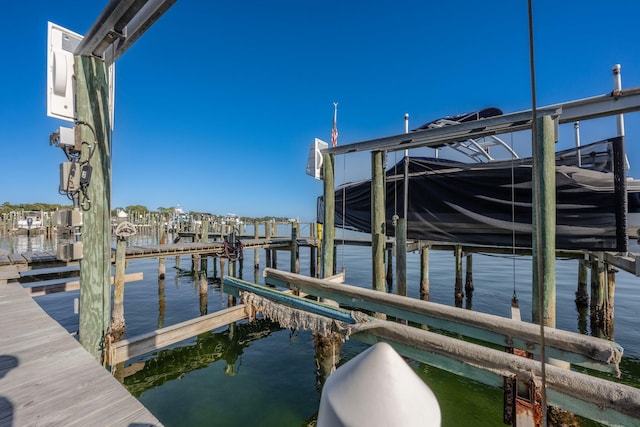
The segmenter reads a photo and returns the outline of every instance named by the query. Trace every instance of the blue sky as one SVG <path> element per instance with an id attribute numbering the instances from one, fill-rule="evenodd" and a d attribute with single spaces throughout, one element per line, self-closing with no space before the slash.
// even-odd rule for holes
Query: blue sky
<path id="1" fill-rule="evenodd" d="M 274 215 L 314 220 L 316 196 L 322 192 L 322 183 L 305 174 L 308 147 L 316 136 L 329 142 L 334 102 L 338 102 L 339 145 L 402 133 L 404 113 L 410 113 L 410 128 L 434 119 L 495 105 L 507 113 L 531 108 L 526 0 L 432 2 L 420 1 L 228 1 L 180 0 L 118 60 L 116 68 L 115 127 L 113 135 L 113 207 L 141 204 L 153 209 L 181 205 L 184 209 L 247 216 Z M 39 202 L 68 203 L 58 192 L 58 164 L 64 160 L 64 153 L 48 144 L 49 133 L 66 123 L 46 116 L 46 48 L 47 20 L 84 35 L 108 2 L 103 1 L 38 0 L 3 4 L 0 19 L 5 42 L 0 78 L 3 83 L 0 108 L 3 183 L 0 187 L 0 202 L 21 203 Z M 539 106 L 608 93 L 612 90 L 611 66 L 621 63 L 623 87 L 640 86 L 640 62 L 637 17 L 640 13 L 640 3 L 634 0 L 611 2 L 534 0 L 537 95 Z M 633 177 L 640 178 L 640 120 L 637 113 L 626 115 L 627 148 Z M 369 155 L 354 155 L 336 161 L 337 181 L 368 177 Z M 615 123 L 611 119 L 582 124 L 582 143 L 615 135 Z M 561 139 L 563 149 L 573 145 L 572 137 Z M 562 135 L 574 135 L 571 125 Z"/>

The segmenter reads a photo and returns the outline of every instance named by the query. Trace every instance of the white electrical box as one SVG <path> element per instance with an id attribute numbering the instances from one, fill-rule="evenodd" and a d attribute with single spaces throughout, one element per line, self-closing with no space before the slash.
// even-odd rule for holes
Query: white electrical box
<path id="1" fill-rule="evenodd" d="M 321 140 L 315 137 L 314 143 L 312 143 L 309 149 L 308 160 L 306 170 L 307 174 L 314 177 L 315 179 L 322 180 L 323 178 L 322 162 L 323 160 L 321 150 L 328 148 L 328 143 Z"/>
<path id="2" fill-rule="evenodd" d="M 74 52 L 83 37 L 78 34 L 50 22 L 48 23 L 47 70 L 47 115 L 51 117 L 57 118 L 69 121 L 74 121 L 75 114 L 73 78 L 74 70 Z"/>

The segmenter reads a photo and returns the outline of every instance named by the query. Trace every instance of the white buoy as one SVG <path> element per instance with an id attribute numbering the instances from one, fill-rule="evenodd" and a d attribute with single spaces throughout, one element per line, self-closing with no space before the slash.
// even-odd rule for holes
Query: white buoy
<path id="1" fill-rule="evenodd" d="M 323 387 L 317 423 L 317 427 L 358 426 L 399 426 L 406 427 L 415 426 L 428 427 L 441 425 L 441 414 L 438 402 L 432 391 L 389 344 L 380 341 L 336 370 L 327 380 Z"/>

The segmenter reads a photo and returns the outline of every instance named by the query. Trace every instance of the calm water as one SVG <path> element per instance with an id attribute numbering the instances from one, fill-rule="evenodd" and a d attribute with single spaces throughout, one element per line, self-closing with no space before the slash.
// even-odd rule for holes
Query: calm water
<path id="1" fill-rule="evenodd" d="M 321 380 L 316 367 L 311 332 L 285 330 L 267 320 L 252 324 L 244 323 L 203 334 L 166 349 L 127 362 L 125 384 L 133 394 L 167 426 L 304 426 L 315 419 L 320 398 Z M 227 307 L 227 296 L 222 292 L 219 280 L 213 278 L 213 264 L 208 262 L 207 299 L 201 298 L 199 281 L 193 277 L 191 258 L 184 255 L 176 265 L 175 258 L 167 258 L 167 275 L 162 287 L 157 281 L 157 259 L 129 261 L 127 272 L 143 272 L 145 280 L 126 284 L 125 296 L 126 336 L 130 337 L 199 316 L 204 311 L 210 313 Z M 443 411 L 443 426 L 502 426 L 502 391 L 414 362 L 413 368 L 435 392 Z M 529 258 L 508 258 L 474 254 L 474 286 L 472 310 L 510 317 L 510 302 L 515 286 L 524 320 L 531 319 L 531 263 Z M 615 339 L 625 350 L 622 366 L 622 382 L 640 388 L 640 338 L 637 333 L 638 324 L 637 309 L 640 305 L 640 278 L 619 271 L 616 278 Z M 577 280 L 577 261 L 559 261 L 557 267 L 557 328 L 589 333 L 580 319 L 574 303 Z M 449 305 L 454 305 L 454 257 L 451 253 L 431 251 L 430 256 L 431 301 Z M 345 267 L 347 283 L 369 288 L 371 280 L 371 249 L 364 247 L 337 248 L 338 269 Z M 73 313 L 73 300 L 79 296 L 77 291 L 36 298 L 43 308 L 71 332 L 78 329 L 78 316 Z M 18 251 L 50 249 L 41 237 L 18 236 L 10 240 L 0 237 L 0 250 Z M 419 269 L 419 254 L 408 254 L 408 292 L 410 297 L 418 297 Z M 340 365 L 364 350 L 366 345 L 350 339 L 342 347 Z M 254 282 L 253 251 L 246 251 L 242 278 Z M 301 248 L 301 273 L 309 273 L 309 249 Z M 289 270 L 289 252 L 278 252 L 278 268 Z M 134 236 L 129 243 L 140 245 L 154 243 L 157 238 Z M 261 270 L 264 265 L 264 251 L 260 252 Z M 283 228 L 279 234 L 286 235 L 290 232 Z M 598 425 L 585 421 L 582 425 Z"/>

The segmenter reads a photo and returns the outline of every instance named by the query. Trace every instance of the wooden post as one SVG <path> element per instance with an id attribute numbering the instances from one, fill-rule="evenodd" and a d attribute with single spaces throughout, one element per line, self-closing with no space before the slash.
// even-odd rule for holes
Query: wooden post
<path id="1" fill-rule="evenodd" d="M 98 360 L 100 361 L 104 339 L 110 321 L 111 289 L 110 281 L 111 271 L 111 246 L 110 213 L 111 189 L 111 147 L 109 115 L 109 92 L 106 66 L 103 61 L 93 57 L 75 56 L 74 69 L 76 81 L 77 120 L 87 124 L 79 125 L 83 143 L 82 158 L 89 161 L 92 171 L 85 200 L 81 200 L 81 205 L 84 209 L 82 234 L 83 256 L 80 267 L 79 340 L 82 346 Z"/>
<path id="2" fill-rule="evenodd" d="M 407 296 L 407 281 L 406 270 L 407 248 L 407 222 L 405 218 L 398 218 L 396 226 L 396 266 L 397 288 L 397 295 Z"/>
<path id="3" fill-rule="evenodd" d="M 587 262 L 584 260 L 580 260 L 578 263 L 578 283 L 575 302 L 579 311 L 582 308 L 589 306 L 589 300 L 588 287 L 587 278 L 588 280 Z"/>
<path id="4" fill-rule="evenodd" d="M 316 258 L 317 248 L 313 243 L 310 247 L 309 261 L 310 267 L 310 277 L 317 277 L 316 274 Z M 315 226 L 312 222 L 310 225 L 310 236 L 312 239 L 316 237 L 315 232 Z"/>
<path id="5" fill-rule="evenodd" d="M 158 314 L 157 329 L 160 329 L 164 327 L 165 307 L 166 307 L 165 302 L 165 280 L 166 279 L 162 278 L 158 280 Z"/>
<path id="6" fill-rule="evenodd" d="M 454 292 L 455 300 L 455 307 L 461 307 L 464 296 L 462 280 L 462 249 L 461 245 L 456 245 L 454 254 L 455 256 L 455 288 Z"/>
<path id="7" fill-rule="evenodd" d="M 332 275 L 335 255 L 334 249 L 335 233 L 335 203 L 334 180 L 334 154 L 323 153 L 323 173 L 324 179 L 323 184 L 324 212 L 324 231 L 322 249 L 322 266 L 321 277 L 326 278 Z"/>
<path id="8" fill-rule="evenodd" d="M 200 315 L 203 316 L 208 313 L 208 283 L 207 278 L 206 269 L 202 269 L 200 274 L 199 289 L 199 303 Z"/>
<path id="9" fill-rule="evenodd" d="M 277 270 L 277 251 L 278 250 L 274 249 L 272 251 L 271 249 L 272 263 L 271 261 L 272 268 L 276 268 Z"/>
<path id="10" fill-rule="evenodd" d="M 605 320 L 605 329 L 608 340 L 614 340 L 614 307 L 615 285 L 615 274 L 618 271 L 610 267 L 607 270 L 607 296 Z"/>
<path id="11" fill-rule="evenodd" d="M 114 282 L 113 305 L 111 322 L 109 330 L 115 341 L 119 341 L 124 334 L 126 325 L 124 315 L 124 297 L 125 275 L 126 249 L 126 238 L 122 236 L 117 236 L 115 269 Z M 124 217 L 118 216 L 118 223 L 124 222 Z"/>
<path id="12" fill-rule="evenodd" d="M 204 244 L 209 242 L 209 220 L 207 219 L 202 221 L 202 233 L 201 240 Z"/>
<path id="13" fill-rule="evenodd" d="M 385 261 L 386 271 L 386 292 L 392 292 L 393 288 L 393 248 L 387 249 L 387 253 Z M 395 244 L 397 242 L 394 242 L 394 246 Z"/>
<path id="14" fill-rule="evenodd" d="M 299 247 L 297 241 L 299 230 L 299 223 L 295 222 L 297 223 L 292 223 L 291 234 L 291 254 L 290 271 L 294 273 L 300 273 L 299 252 Z"/>
<path id="15" fill-rule="evenodd" d="M 271 250 L 267 248 L 265 248 L 266 268 L 271 268 L 272 267 L 272 263 Z M 271 238 L 271 226 L 269 222 L 265 222 L 265 239 L 267 244 L 268 244 Z"/>
<path id="16" fill-rule="evenodd" d="M 465 282 L 465 292 L 469 298 L 473 292 L 474 288 L 473 279 L 473 261 L 472 254 L 468 254 L 466 257 L 466 261 Z"/>
<path id="17" fill-rule="evenodd" d="M 590 321 L 593 336 L 600 337 L 604 337 L 603 325 L 604 327 L 605 295 L 606 290 L 605 279 L 605 268 L 601 258 L 592 260 L 591 275 L 591 286 Z"/>
<path id="18" fill-rule="evenodd" d="M 197 277 L 199 273 L 200 269 L 200 254 L 196 253 L 192 254 L 192 271 L 196 276 Z"/>
<path id="19" fill-rule="evenodd" d="M 325 334 L 315 332 L 313 334 L 313 338 L 315 353 L 316 365 L 318 368 L 320 384 L 322 386 L 330 374 L 334 372 L 340 359 L 340 352 L 343 340 L 339 334 L 332 332 Z"/>
<path id="20" fill-rule="evenodd" d="M 254 269 L 257 270 L 259 269 L 259 249 L 255 248 L 253 252 L 254 252 Z M 259 224 L 256 220 L 254 223 L 254 239 L 257 240 L 259 239 Z"/>
<path id="21" fill-rule="evenodd" d="M 533 215 L 533 228 L 532 263 L 533 273 L 532 296 L 532 321 L 539 324 L 542 320 L 544 326 L 556 328 L 556 295 L 555 240 L 556 203 L 555 166 L 555 147 L 554 122 L 551 116 L 544 116 L 536 119 L 537 133 L 537 142 L 535 140 L 533 174 L 535 191 L 532 205 L 539 215 Z M 544 292 L 542 298 L 542 313 L 540 313 L 540 291 Z M 536 199 L 536 192 L 541 199 Z"/>
<path id="22" fill-rule="evenodd" d="M 420 273 L 420 297 L 422 300 L 429 301 L 430 284 L 429 281 L 429 246 L 425 246 L 421 248 Z"/>
<path id="23" fill-rule="evenodd" d="M 384 292 L 385 288 L 384 251 L 385 250 L 386 236 L 385 211 L 385 190 L 384 151 L 373 151 L 371 154 L 372 167 L 371 196 L 371 225 L 372 247 L 372 289 Z"/>
<path id="24" fill-rule="evenodd" d="M 316 261 L 317 268 L 315 277 L 321 277 L 321 271 L 323 260 L 322 262 L 323 252 L 323 224 L 319 223 L 317 225 L 317 231 L 316 235 L 318 239 L 318 245 L 316 253 L 317 258 Z"/>
<path id="25" fill-rule="evenodd" d="M 158 279 L 164 279 L 166 274 L 166 266 L 165 257 L 159 257 L 158 259 L 159 263 L 158 268 Z M 164 230 L 163 229 L 160 240 L 160 245 L 164 245 L 166 243 Z"/>

